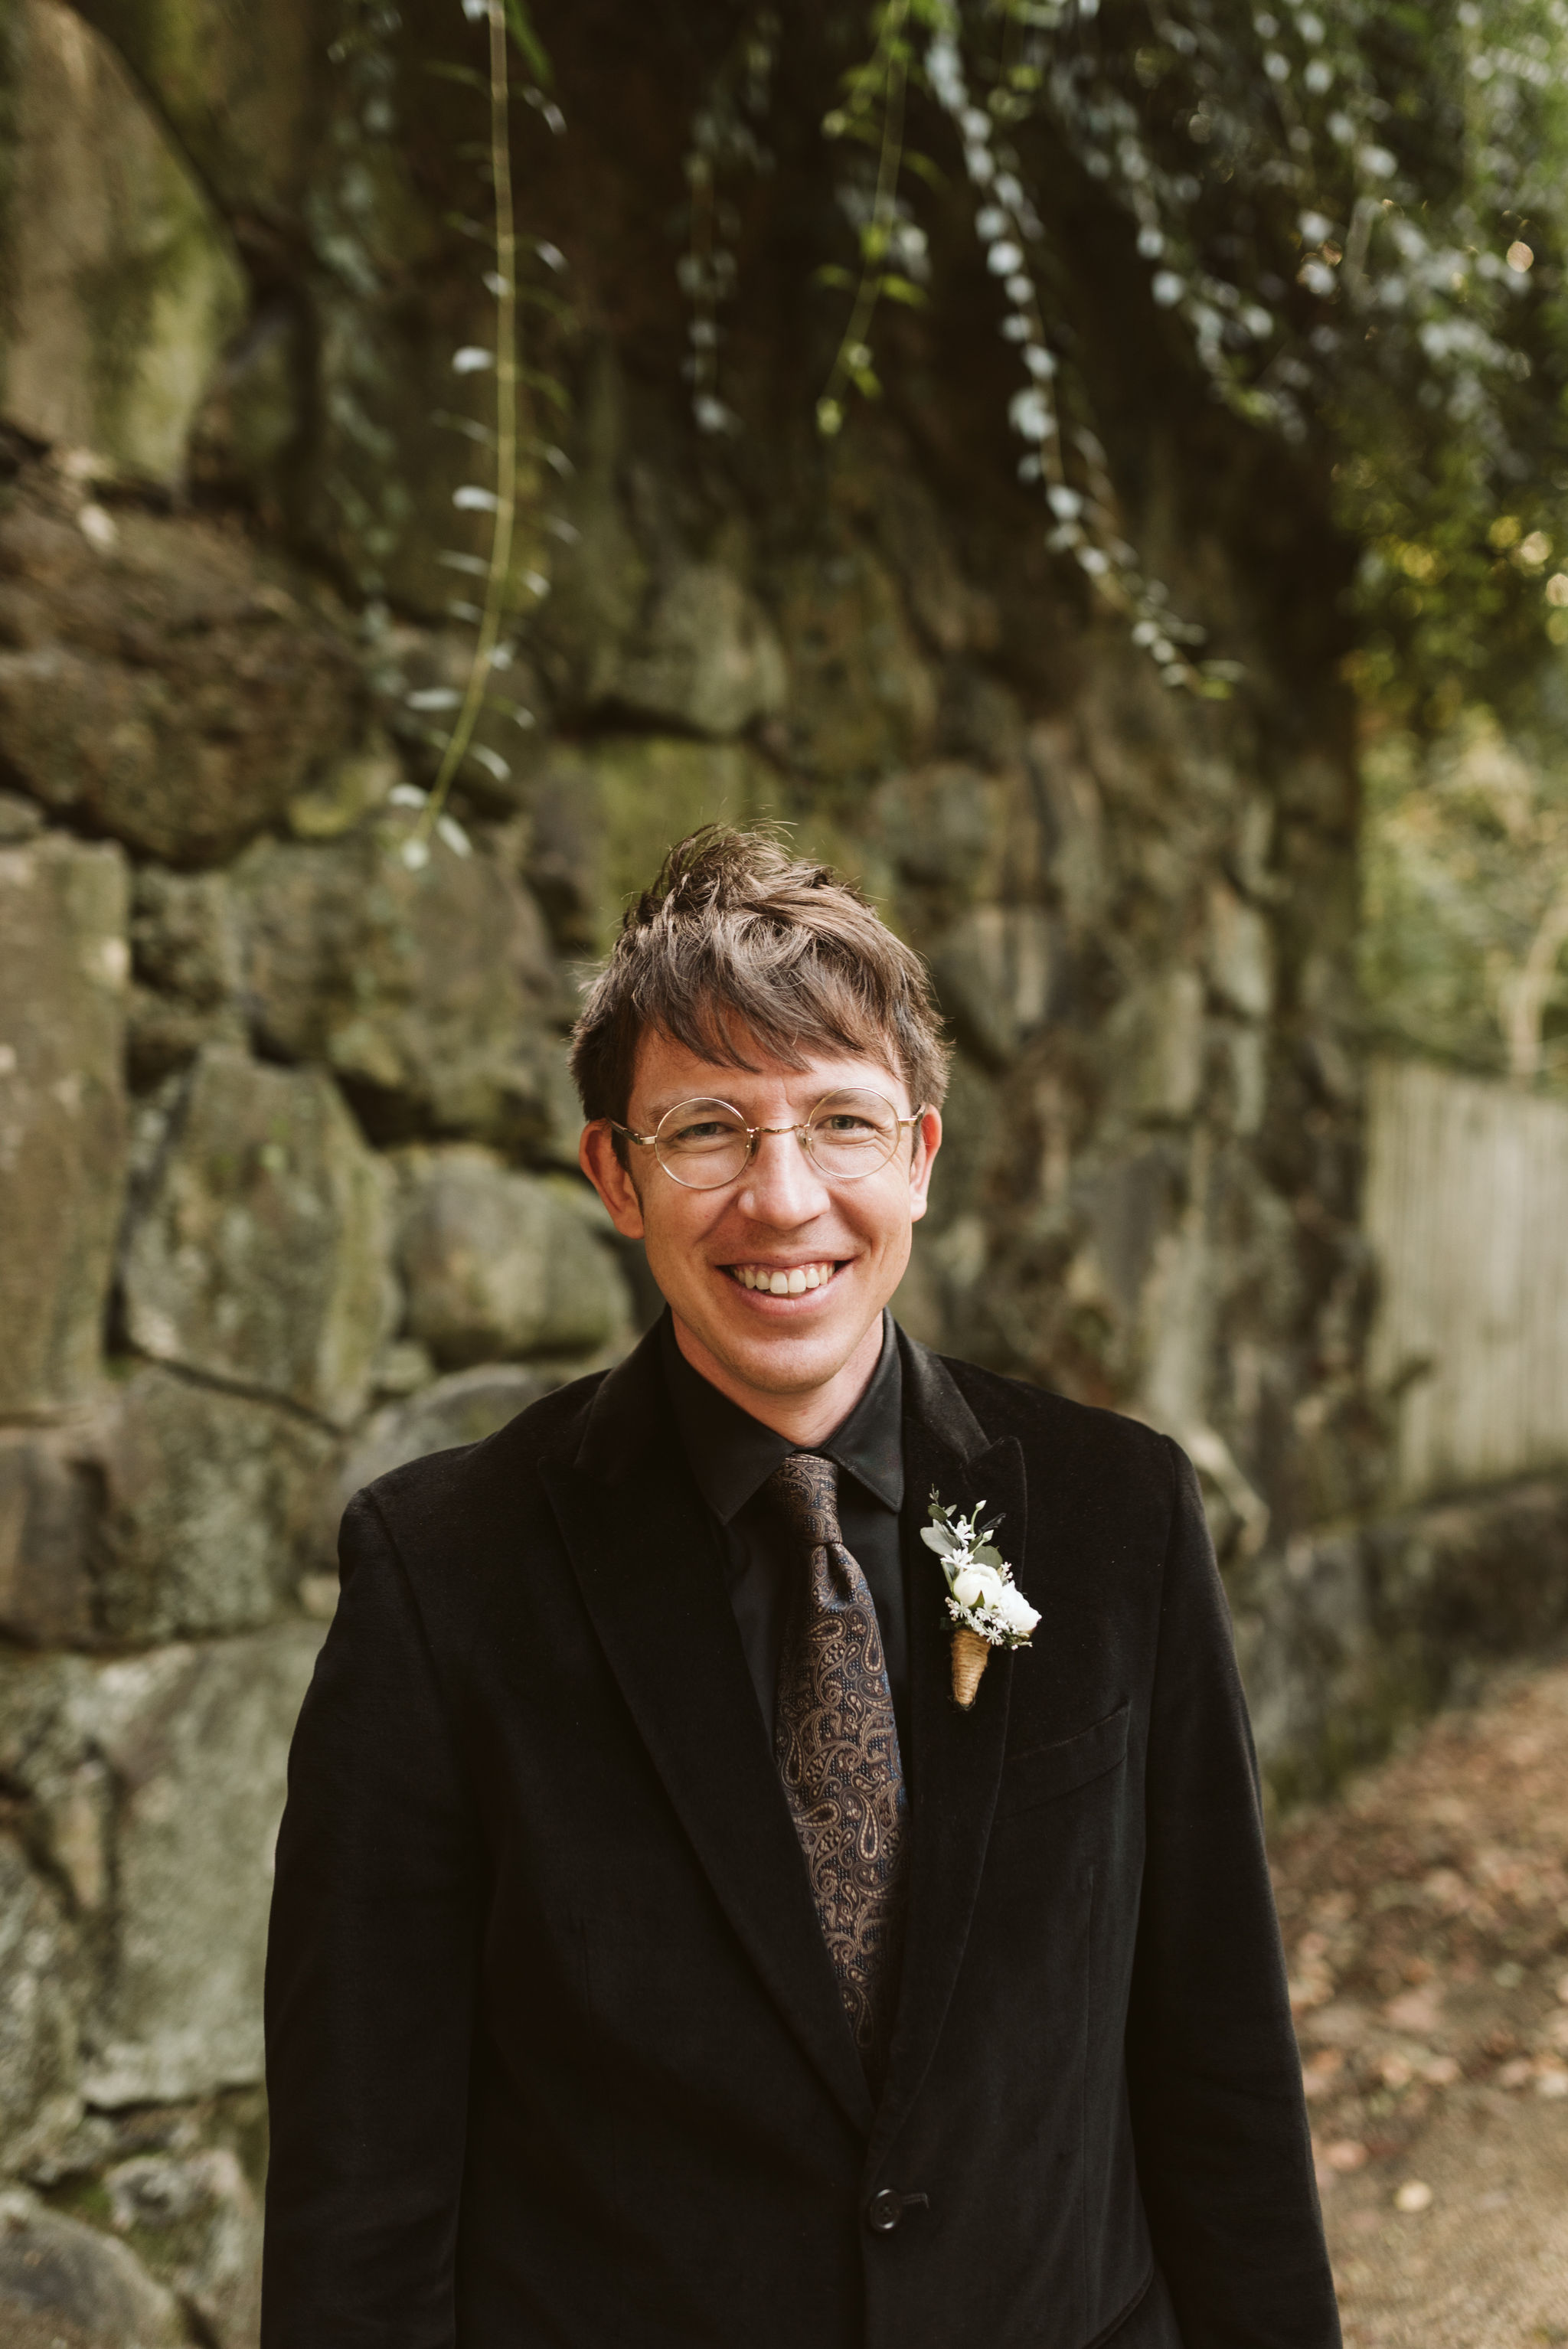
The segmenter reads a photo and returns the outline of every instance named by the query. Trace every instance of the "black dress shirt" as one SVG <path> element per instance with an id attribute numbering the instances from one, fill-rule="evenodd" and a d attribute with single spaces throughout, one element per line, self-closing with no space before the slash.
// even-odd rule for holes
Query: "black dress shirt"
<path id="1" fill-rule="evenodd" d="M 903 1754 L 909 1758 L 907 1609 L 898 1520 L 903 1496 L 903 1375 L 893 1321 L 884 1309 L 882 1349 L 871 1380 L 852 1411 L 830 1435 L 812 1446 L 797 1445 L 756 1420 L 702 1377 L 681 1352 L 667 1309 L 659 1330 L 661 1358 L 683 1444 L 698 1486 L 720 1532 L 727 1589 L 764 1719 L 772 1733 L 778 1675 L 799 1559 L 791 1555 L 784 1528 L 760 1488 L 783 1460 L 799 1451 L 832 1459 L 839 1468 L 838 1507 L 844 1543 L 864 1573 L 876 1609 Z"/>

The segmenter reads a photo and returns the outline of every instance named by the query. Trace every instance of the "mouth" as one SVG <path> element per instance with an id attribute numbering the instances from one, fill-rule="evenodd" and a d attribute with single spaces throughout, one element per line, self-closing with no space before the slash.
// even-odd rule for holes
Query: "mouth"
<path id="1" fill-rule="evenodd" d="M 795 1298 L 828 1288 L 841 1268 L 842 1260 L 821 1259 L 787 1267 L 753 1263 L 732 1264 L 725 1268 L 729 1277 L 747 1290 L 779 1298 Z"/>

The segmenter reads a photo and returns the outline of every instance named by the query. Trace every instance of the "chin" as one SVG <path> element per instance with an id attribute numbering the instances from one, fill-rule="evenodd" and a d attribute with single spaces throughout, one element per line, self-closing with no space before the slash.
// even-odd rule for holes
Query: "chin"
<path id="1" fill-rule="evenodd" d="M 727 1320 L 705 1340 L 716 1356 L 727 1361 L 737 1372 L 760 1388 L 774 1392 L 803 1392 L 823 1383 L 836 1375 L 865 1336 L 861 1315 L 840 1313 L 812 1328 L 766 1330 L 736 1326 Z"/>

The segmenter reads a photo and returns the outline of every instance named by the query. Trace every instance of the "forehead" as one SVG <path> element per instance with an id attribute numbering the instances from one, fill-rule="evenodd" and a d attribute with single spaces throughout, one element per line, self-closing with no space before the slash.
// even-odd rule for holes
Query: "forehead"
<path id="1" fill-rule="evenodd" d="M 801 1068 L 790 1068 L 769 1057 L 760 1046 L 742 1045 L 754 1069 L 708 1061 L 658 1030 L 648 1030 L 639 1041 L 632 1090 L 635 1121 L 657 1118 L 682 1100 L 700 1097 L 723 1099 L 744 1112 L 761 1111 L 782 1101 L 793 1111 L 806 1111 L 827 1092 L 846 1088 L 869 1088 L 885 1095 L 903 1112 L 910 1109 L 903 1077 L 882 1060 L 857 1054 L 806 1051 Z"/>

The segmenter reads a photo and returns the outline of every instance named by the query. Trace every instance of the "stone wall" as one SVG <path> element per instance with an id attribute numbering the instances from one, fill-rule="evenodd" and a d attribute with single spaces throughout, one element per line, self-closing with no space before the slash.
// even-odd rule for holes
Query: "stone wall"
<path id="1" fill-rule="evenodd" d="M 777 172 L 748 195 L 756 264 L 733 314 L 729 391 L 748 431 L 716 442 L 687 425 L 674 275 L 692 60 L 638 11 L 541 7 L 569 131 L 519 130 L 528 225 L 564 252 L 569 305 L 533 356 L 569 392 L 561 464 L 531 483 L 530 563 L 551 556 L 454 804 L 467 842 L 410 872 L 397 854 L 468 642 L 439 555 L 484 543 L 452 500 L 469 445 L 429 419 L 453 398 L 450 350 L 484 335 L 481 262 L 447 217 L 469 205 L 465 86 L 423 72 L 473 43 L 457 5 L 222 8 L 206 0 L 16 0 L 5 29 L 4 488 L 0 515 L 0 2302 L 117 2343 L 253 2339 L 263 1925 L 289 1729 L 333 1600 L 332 1528 L 346 1494 L 395 1462 L 488 1432 L 551 1384 L 615 1358 L 652 1309 L 646 1279 L 580 1182 L 562 1046 L 581 974 L 672 838 L 707 817 L 773 817 L 860 876 L 930 960 L 959 1046 L 935 1203 L 898 1308 L 917 1335 L 1172 1429 L 1202 1470 L 1275 1773 L 1301 1785 L 1387 1704 L 1309 1627 L 1346 1617 L 1328 1536 L 1376 1491 L 1384 1437 L 1360 1374 L 1368 1276 L 1356 1226 L 1359 1104 L 1350 985 L 1355 804 L 1331 608 L 1343 559 L 1321 531 L 1315 478 L 1216 419 L 1136 305 L 1125 256 L 1068 189 L 1061 295 L 1141 542 L 1249 677 L 1228 704 L 1175 698 L 1047 556 L 1003 431 L 1011 361 L 958 215 L 936 220 L 931 311 L 893 322 L 889 398 L 824 451 L 799 429 L 834 324 L 810 290 L 810 222 L 832 239 L 806 94 L 780 90 Z"/>

